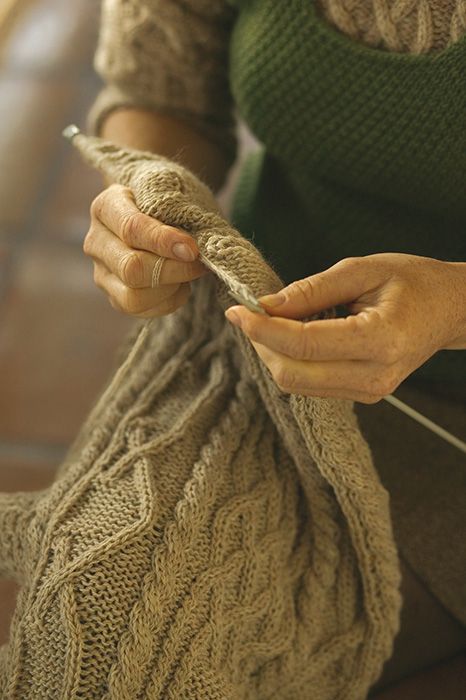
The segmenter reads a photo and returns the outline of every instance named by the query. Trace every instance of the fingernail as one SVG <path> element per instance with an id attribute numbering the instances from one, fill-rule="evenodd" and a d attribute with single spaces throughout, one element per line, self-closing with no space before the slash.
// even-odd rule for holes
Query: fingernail
<path id="1" fill-rule="evenodd" d="M 258 301 L 272 308 L 284 303 L 286 299 L 285 295 L 281 293 L 266 295 L 258 299 Z"/>
<path id="2" fill-rule="evenodd" d="M 225 312 L 225 314 L 228 320 L 234 325 L 241 327 L 241 319 L 237 313 L 232 310 L 227 310 L 227 312 Z"/>
<path id="3" fill-rule="evenodd" d="M 175 243 L 172 249 L 173 254 L 179 259 L 186 261 L 193 261 L 196 257 L 190 247 L 185 244 L 181 243 Z"/>

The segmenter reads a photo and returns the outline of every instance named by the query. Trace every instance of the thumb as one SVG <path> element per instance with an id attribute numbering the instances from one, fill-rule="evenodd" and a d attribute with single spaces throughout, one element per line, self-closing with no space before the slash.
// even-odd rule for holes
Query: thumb
<path id="1" fill-rule="evenodd" d="M 293 282 L 275 294 L 261 296 L 258 300 L 271 315 L 278 315 L 290 318 L 299 318 L 311 315 L 339 304 L 346 304 L 354 301 L 362 294 L 380 283 L 380 274 L 376 282 L 373 278 L 373 274 L 369 274 L 371 266 L 364 262 L 364 258 L 349 258 L 340 261 L 328 269 L 305 278 Z"/>

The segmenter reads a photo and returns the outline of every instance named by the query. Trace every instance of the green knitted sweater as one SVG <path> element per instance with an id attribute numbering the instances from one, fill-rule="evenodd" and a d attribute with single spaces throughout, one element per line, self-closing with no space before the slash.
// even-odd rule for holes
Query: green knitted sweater
<path id="1" fill-rule="evenodd" d="M 112 109 L 131 106 L 146 107 L 184 119 L 219 146 L 232 164 L 236 151 L 235 108 L 262 145 L 243 165 L 231 215 L 234 225 L 257 245 L 287 283 L 326 268 L 344 257 L 384 252 L 403 252 L 454 261 L 466 261 L 464 180 L 466 172 L 465 98 L 466 24 L 460 1 L 444 3 L 440 0 L 394 8 L 392 0 L 352 1 L 349 10 L 345 0 L 177 0 L 102 0 L 102 27 L 94 66 L 106 84 L 89 112 L 88 129 L 98 135 L 103 120 Z M 466 383 L 457 381 L 466 374 L 465 352 L 442 351 L 411 375 L 407 381 L 427 383 L 429 391 L 466 396 Z"/>
<path id="2" fill-rule="evenodd" d="M 340 33 L 321 17 L 310 0 L 291 0 L 285 4 L 269 0 L 230 0 L 241 9 L 232 33 L 230 52 L 230 84 L 240 113 L 262 145 L 244 164 L 235 195 L 231 221 L 261 249 L 287 283 L 325 269 L 344 257 L 367 255 L 382 252 L 402 252 L 454 261 L 466 261 L 466 198 L 463 190 L 466 177 L 466 79 L 466 35 L 439 52 L 421 55 L 395 53 L 368 47 Z M 431 388 L 456 393 L 462 388 L 458 378 L 466 376 L 466 353 L 447 351 L 439 353 L 412 375 L 411 379 L 428 381 Z"/>

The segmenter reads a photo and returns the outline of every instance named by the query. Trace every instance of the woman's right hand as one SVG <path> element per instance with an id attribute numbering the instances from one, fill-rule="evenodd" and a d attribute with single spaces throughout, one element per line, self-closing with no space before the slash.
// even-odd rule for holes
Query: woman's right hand
<path id="1" fill-rule="evenodd" d="M 91 224 L 85 238 L 83 248 L 85 253 L 94 260 L 94 281 L 107 295 L 112 307 L 129 315 L 145 318 L 167 315 L 173 312 L 186 302 L 190 294 L 190 281 L 205 275 L 209 270 L 197 257 L 199 253 L 195 240 L 188 234 L 140 212 L 135 203 L 133 195 L 129 188 L 113 183 L 95 198 L 90 206 Z M 154 266 L 160 256 L 165 257 L 157 285 L 153 287 L 152 282 Z M 177 244 L 184 244 L 190 257 L 184 260 L 176 255 L 181 251 L 173 248 Z"/>

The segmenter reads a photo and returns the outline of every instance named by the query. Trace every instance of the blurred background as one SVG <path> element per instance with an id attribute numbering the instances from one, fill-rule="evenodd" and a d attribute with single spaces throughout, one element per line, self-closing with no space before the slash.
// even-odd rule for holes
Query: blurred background
<path id="1" fill-rule="evenodd" d="M 81 250 L 89 224 L 89 205 L 103 187 L 100 175 L 82 163 L 75 150 L 61 135 L 62 129 L 71 122 L 84 128 L 87 111 L 102 85 L 92 66 L 99 24 L 100 0 L 0 0 L 0 491 L 32 490 L 47 487 L 91 406 L 115 369 L 117 349 L 135 322 L 112 308 L 103 293 L 94 285 L 92 261 Z M 242 121 L 238 121 L 239 156 L 218 199 L 227 217 L 231 195 L 244 156 L 257 144 Z M 0 644 L 6 641 L 16 593 L 14 584 L 0 579 Z M 428 395 L 411 393 L 412 405 L 442 424 L 442 406 L 431 404 Z M 392 410 L 386 406 L 376 407 L 381 413 L 380 430 L 384 433 L 383 411 Z M 399 414 L 399 435 L 403 435 L 403 419 Z M 403 399 L 403 387 L 396 393 Z M 457 433 L 455 425 L 445 427 Z M 421 427 L 420 438 L 427 439 Z M 389 487 L 396 492 L 396 482 Z"/>
<path id="2" fill-rule="evenodd" d="M 94 286 L 92 261 L 82 253 L 82 244 L 89 225 L 89 204 L 103 187 L 100 175 L 81 163 L 78 155 L 60 133 L 72 121 L 84 128 L 86 114 L 102 83 L 91 67 L 98 34 L 100 3 L 96 0 L 0 0 L 0 491 L 32 490 L 47 486 L 91 406 L 115 367 L 116 350 L 135 321 L 113 309 L 101 291 Z M 0 580 L 0 644 L 5 640 L 16 593 L 12 583 Z M 254 142 L 243 125 L 239 126 L 241 145 L 237 162 L 219 198 L 225 212 L 241 159 Z"/>

